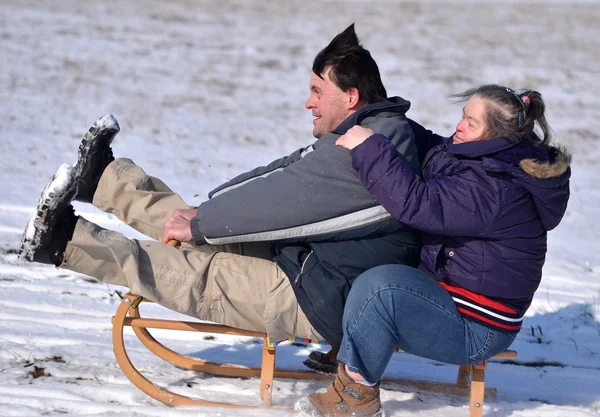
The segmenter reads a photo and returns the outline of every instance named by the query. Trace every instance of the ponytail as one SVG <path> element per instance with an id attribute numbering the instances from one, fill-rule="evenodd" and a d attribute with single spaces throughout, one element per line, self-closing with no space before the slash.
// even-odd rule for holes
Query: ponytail
<path id="1" fill-rule="evenodd" d="M 525 108 L 525 119 L 522 127 L 517 132 L 524 138 L 533 143 L 530 133 L 533 131 L 536 121 L 542 133 L 541 142 L 536 144 L 543 145 L 548 145 L 551 139 L 551 134 L 550 127 L 545 116 L 545 104 L 540 93 L 536 91 L 527 90 L 519 95 Z"/>

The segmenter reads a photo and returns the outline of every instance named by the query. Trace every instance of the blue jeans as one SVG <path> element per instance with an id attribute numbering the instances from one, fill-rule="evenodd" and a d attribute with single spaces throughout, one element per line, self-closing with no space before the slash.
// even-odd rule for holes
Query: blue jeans
<path id="1" fill-rule="evenodd" d="M 507 349 L 517 335 L 504 333 L 463 318 L 450 295 L 444 288 L 425 272 L 403 265 L 385 265 L 370 269 L 356 279 L 349 294 L 345 308 L 343 320 L 344 335 L 338 357 L 352 372 L 359 372 L 371 385 L 380 380 L 395 348 L 399 348 L 415 355 L 451 364 L 471 364 L 481 362 Z"/>

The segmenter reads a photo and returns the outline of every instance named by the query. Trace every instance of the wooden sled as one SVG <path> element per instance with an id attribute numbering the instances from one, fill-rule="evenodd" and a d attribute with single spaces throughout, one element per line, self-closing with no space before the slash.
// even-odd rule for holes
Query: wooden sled
<path id="1" fill-rule="evenodd" d="M 276 344 L 270 343 L 265 333 L 238 329 L 222 325 L 170 320 L 142 318 L 137 307 L 144 301 L 142 297 L 126 293 L 112 321 L 113 325 L 113 346 L 117 362 L 129 380 L 136 386 L 151 397 L 169 406 L 208 406 L 238 408 L 248 408 L 271 407 L 272 401 L 273 379 L 278 378 L 324 380 L 333 377 L 310 371 L 288 371 L 275 369 L 275 358 Z M 225 403 L 192 398 L 177 394 L 156 385 L 142 375 L 132 364 L 125 349 L 123 330 L 125 326 L 130 326 L 141 342 L 153 353 L 162 359 L 178 367 L 219 376 L 248 378 L 260 377 L 259 403 L 251 405 Z M 184 356 L 166 347 L 154 338 L 146 329 L 161 329 L 215 333 L 263 338 L 262 363 L 261 368 L 254 368 L 228 364 L 218 364 Z M 384 378 L 382 382 L 386 384 L 392 383 L 452 395 L 470 395 L 470 417 L 482 417 L 484 397 L 495 398 L 497 391 L 492 388 L 485 388 L 485 372 L 487 365 L 486 361 L 476 365 L 463 365 L 459 367 L 457 380 L 455 384 Z M 517 357 L 516 351 L 506 351 L 493 358 L 498 359 L 513 359 Z M 272 407 L 274 409 L 292 410 L 288 408 Z"/>

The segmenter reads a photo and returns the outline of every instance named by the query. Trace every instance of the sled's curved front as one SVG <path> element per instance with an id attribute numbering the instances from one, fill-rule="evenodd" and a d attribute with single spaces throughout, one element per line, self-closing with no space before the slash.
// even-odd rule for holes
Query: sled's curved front
<path id="1" fill-rule="evenodd" d="M 180 354 L 165 346 L 154 338 L 147 329 L 152 328 L 195 331 L 213 333 L 248 336 L 266 338 L 264 333 L 241 330 L 222 325 L 198 323 L 190 323 L 162 320 L 144 319 L 140 317 L 139 309 L 132 307 L 129 311 L 129 318 L 125 318 L 124 325 L 131 326 L 142 344 L 158 357 L 176 366 L 194 371 L 207 373 L 218 376 L 249 378 L 261 376 L 262 368 L 247 367 L 233 364 L 219 364 L 189 357 Z M 281 378 L 319 380 L 332 379 L 328 376 L 311 371 L 300 371 L 274 370 L 274 377 Z"/>
<path id="2" fill-rule="evenodd" d="M 206 329 L 192 328 L 188 326 L 197 324 L 203 327 L 200 323 L 189 323 L 164 320 L 141 319 L 137 310 L 137 306 L 142 298 L 127 293 L 113 318 L 113 346 L 117 362 L 130 381 L 137 387 L 151 397 L 169 406 L 208 406 L 238 408 L 257 408 L 271 405 L 271 396 L 272 376 L 270 384 L 261 384 L 261 397 L 263 401 L 259 404 L 246 405 L 209 401 L 188 397 L 174 393 L 156 385 L 142 375 L 131 362 L 125 349 L 123 331 L 124 326 L 132 326 L 136 334 L 145 346 L 158 356 L 178 366 L 222 376 L 249 377 L 261 375 L 261 369 L 240 367 L 233 365 L 220 365 L 182 356 L 161 344 L 149 334 L 146 328 L 158 328 L 178 330 L 207 331 L 216 332 L 215 329 Z M 218 333 L 225 333 L 232 334 L 228 329 L 223 329 Z M 262 369 L 268 380 L 269 370 Z M 251 336 L 260 336 L 258 332 L 252 332 Z M 134 317 L 127 317 L 128 313 Z M 242 334 L 240 331 L 233 334 Z"/>
<path id="3" fill-rule="evenodd" d="M 141 390 L 152 397 L 170 406 L 208 405 L 243 408 L 271 406 L 273 378 L 308 379 L 317 380 L 330 379 L 329 376 L 310 371 L 275 371 L 275 347 L 267 345 L 266 333 L 245 330 L 214 324 L 156 319 L 147 319 L 140 317 L 138 306 L 143 298 L 126 293 L 113 319 L 113 342 L 115 355 L 118 363 L 128 378 Z M 124 344 L 123 331 L 124 326 L 130 326 L 143 345 L 160 358 L 176 366 L 194 371 L 218 376 L 248 378 L 260 377 L 260 405 L 239 405 L 201 400 L 188 397 L 173 393 L 152 383 L 147 379 L 136 369 L 128 358 Z M 247 367 L 231 364 L 218 364 L 184 356 L 163 345 L 149 333 L 148 328 L 187 331 L 205 332 L 256 337 L 264 338 L 262 353 L 262 368 Z"/>

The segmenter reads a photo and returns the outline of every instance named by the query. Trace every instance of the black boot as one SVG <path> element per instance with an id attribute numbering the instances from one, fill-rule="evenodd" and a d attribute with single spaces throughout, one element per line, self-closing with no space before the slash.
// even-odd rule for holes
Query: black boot
<path id="1" fill-rule="evenodd" d="M 62 165 L 58 170 L 44 190 L 39 200 L 35 215 L 30 221 L 24 233 L 20 249 L 20 257 L 29 261 L 57 265 L 62 264 L 67 243 L 71 240 L 78 218 L 74 213 L 71 203 L 77 191 L 76 184 L 72 174 L 73 168 L 68 165 Z"/>
<path id="2" fill-rule="evenodd" d="M 325 353 L 318 351 L 312 351 L 307 358 L 303 363 L 307 367 L 316 371 L 317 372 L 325 374 L 336 374 L 338 370 L 338 364 L 337 355 L 339 351 L 339 346 L 332 348 L 329 352 Z"/>
<path id="3" fill-rule="evenodd" d="M 120 130 L 119 124 L 112 114 L 107 114 L 98 120 L 93 124 L 85 135 L 79 147 L 78 156 L 78 160 L 74 168 L 74 176 L 76 180 L 78 190 L 75 200 L 83 202 L 91 203 L 101 177 L 105 169 L 114 159 L 111 147 L 110 146 L 115 136 Z"/>

